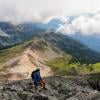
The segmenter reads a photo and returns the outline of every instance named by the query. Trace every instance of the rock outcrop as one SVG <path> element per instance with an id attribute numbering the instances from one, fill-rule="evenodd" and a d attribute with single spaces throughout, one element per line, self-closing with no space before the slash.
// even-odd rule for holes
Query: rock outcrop
<path id="1" fill-rule="evenodd" d="M 33 81 L 30 79 L 23 80 L 17 81 L 1 81 L 0 84 L 0 100 L 100 100 L 100 92 L 98 90 L 94 90 L 90 85 L 87 80 L 83 77 L 71 77 L 63 76 L 65 77 L 58 76 L 54 76 L 52 77 L 44 78 L 44 79 L 46 82 L 46 88 L 47 88 L 46 90 L 42 89 L 39 87 L 36 93 L 35 89 L 34 91 Z"/>

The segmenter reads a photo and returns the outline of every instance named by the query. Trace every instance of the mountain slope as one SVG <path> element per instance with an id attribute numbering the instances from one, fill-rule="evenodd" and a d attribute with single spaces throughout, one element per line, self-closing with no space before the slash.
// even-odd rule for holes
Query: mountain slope
<path id="1" fill-rule="evenodd" d="M 31 38 L 35 35 L 34 34 L 41 32 L 45 31 L 44 30 L 38 27 L 34 26 L 33 25 L 29 23 L 25 23 L 17 25 L 14 25 L 10 23 L 6 22 L 0 22 L 0 46 L 1 44 L 0 48 L 6 47 L 9 46 L 7 47 L 18 44 Z"/>
<path id="2" fill-rule="evenodd" d="M 66 62 L 66 64 L 69 63 L 74 63 L 89 64 L 93 64 L 99 62 L 100 62 L 100 56 L 99 54 L 78 42 L 62 34 L 51 32 L 47 33 L 49 32 L 40 34 L 42 33 L 36 35 L 29 41 L 27 41 L 23 43 L 12 47 L 7 49 L 1 50 L 0 51 L 0 60 L 1 78 L 4 78 L 12 80 L 17 79 L 29 78 L 32 71 L 33 70 L 37 67 L 40 67 L 41 69 L 42 76 L 48 76 L 52 74 L 53 74 L 52 69 L 46 63 L 46 62 L 57 58 L 61 58 L 63 59 L 61 60 Z M 61 68 L 64 66 L 60 66 Z M 65 59 L 62 58 L 64 58 L 65 56 Z M 8 59 L 11 58 L 13 59 Z"/>
<path id="3" fill-rule="evenodd" d="M 100 35 L 95 36 L 97 35 L 88 36 L 82 35 L 80 33 L 78 34 L 79 33 L 76 34 L 71 36 L 72 38 L 78 40 L 86 45 L 92 49 L 98 52 L 100 52 L 100 42 L 99 44 L 100 40 Z"/>
<path id="4" fill-rule="evenodd" d="M 69 35 L 70 34 L 66 32 L 66 29 L 65 32 L 64 30 L 65 34 L 70 36 L 71 37 L 77 40 L 82 42 L 82 43 L 86 45 L 92 49 L 93 49 L 98 52 L 100 52 L 100 42 L 99 44 L 100 40 L 100 35 L 92 33 L 95 35 L 83 35 L 82 31 L 81 33 L 79 29 L 79 32 L 75 32 L 77 33 L 70 35 L 72 34 Z M 66 17 L 64 21 L 61 19 L 55 19 L 55 18 L 51 20 L 47 23 L 46 22 L 45 26 L 42 24 L 45 28 L 52 29 L 56 31 L 59 29 L 60 25 L 64 26 L 62 25 L 66 24 L 66 26 L 72 25 L 73 26 L 72 24 L 74 20 L 78 18 L 80 16 L 69 16 L 67 17 Z M 85 15 L 92 16 L 94 15 L 88 14 Z M 78 29 L 78 28 L 76 25 L 77 29 Z"/>
<path id="5" fill-rule="evenodd" d="M 55 30 L 56 32 L 56 29 L 60 26 L 58 25 L 63 23 L 58 19 L 52 19 L 51 21 L 45 24 L 41 23 L 23 23 L 18 25 L 14 25 L 10 23 L 4 22 L 0 22 L 0 46 L 1 44 L 0 48 L 2 48 L 8 46 L 14 45 L 22 42 L 28 39 L 29 39 L 35 35 L 33 34 L 39 33 L 50 30 Z M 98 37 L 100 36 L 84 36 L 80 34 L 82 33 L 77 34 L 79 33 L 76 34 L 71 36 L 71 35 L 69 36 L 76 40 L 78 40 L 84 44 L 88 46 L 92 49 L 94 49 L 94 50 L 99 52 L 100 45 L 99 44 L 100 39 Z"/>
<path id="6" fill-rule="evenodd" d="M 32 71 L 33 70 L 37 68 L 35 67 L 40 67 L 42 76 L 48 76 L 53 74 L 50 67 L 49 67 L 44 64 L 45 60 L 50 59 L 57 58 L 55 57 L 60 57 L 61 55 L 57 53 L 50 48 L 48 47 L 49 48 L 44 51 L 45 50 L 40 48 L 38 44 L 38 47 L 35 48 L 33 47 L 37 45 L 39 40 L 36 38 L 37 39 L 33 39 L 33 42 L 31 41 L 27 43 L 26 41 L 24 44 L 17 45 L 11 48 L 5 50 L 1 50 L 0 57 L 0 65 L 1 63 L 0 67 L 2 67 L 0 72 L 1 76 L 0 78 L 2 79 L 17 80 L 25 78 L 29 78 Z M 13 58 L 11 59 L 8 58 Z M 43 47 L 44 49 L 44 46 Z"/>
<path id="7" fill-rule="evenodd" d="M 65 53 L 69 54 L 73 57 L 72 62 L 79 61 L 81 63 L 88 63 L 86 64 L 91 63 L 99 62 L 100 60 L 100 54 L 92 50 L 86 46 L 75 40 L 69 37 L 59 33 L 57 34 L 56 32 L 56 34 L 53 32 L 48 33 L 50 34 L 46 33 L 42 35 L 41 33 L 40 35 L 39 39 L 40 38 L 42 37 L 45 41 L 49 42 L 52 46 L 59 48 L 60 50 L 65 52 Z"/>

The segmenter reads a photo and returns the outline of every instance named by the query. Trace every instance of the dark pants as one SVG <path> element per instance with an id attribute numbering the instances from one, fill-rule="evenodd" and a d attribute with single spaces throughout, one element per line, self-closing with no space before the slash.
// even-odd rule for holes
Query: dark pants
<path id="1" fill-rule="evenodd" d="M 40 82 L 34 81 L 35 89 L 38 87 L 39 83 Z"/>

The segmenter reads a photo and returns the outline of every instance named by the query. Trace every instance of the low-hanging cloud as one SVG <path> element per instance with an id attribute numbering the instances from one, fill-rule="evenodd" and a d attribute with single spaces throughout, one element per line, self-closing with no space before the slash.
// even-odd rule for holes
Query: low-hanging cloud
<path id="1" fill-rule="evenodd" d="M 69 15 L 67 16 L 74 15 L 79 15 L 83 13 L 88 13 L 92 12 L 93 13 L 99 10 L 100 10 L 100 0 L 0 0 L 0 21 L 6 21 L 14 23 L 19 23 L 32 21 L 33 22 L 46 22 L 50 20 L 51 18 L 58 17 L 65 15 Z"/>
<path id="2" fill-rule="evenodd" d="M 68 35 L 72 35 L 78 33 L 80 33 L 84 35 L 89 35 L 87 36 L 91 35 L 95 35 L 94 34 L 100 35 L 100 12 L 97 13 L 93 15 L 86 14 L 78 16 L 79 17 L 76 17 L 71 20 L 69 16 L 67 19 L 69 20 L 65 21 L 65 23 L 63 24 L 61 24 L 57 30 L 58 31 L 62 32 L 63 33 Z"/>

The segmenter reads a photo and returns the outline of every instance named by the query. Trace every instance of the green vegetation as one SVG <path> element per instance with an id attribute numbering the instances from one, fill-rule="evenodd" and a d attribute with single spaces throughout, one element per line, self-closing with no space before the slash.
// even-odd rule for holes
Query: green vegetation
<path id="1" fill-rule="evenodd" d="M 95 65 L 90 64 L 86 65 L 88 64 L 73 63 L 69 63 L 71 59 L 70 57 L 65 56 L 63 57 L 55 58 L 55 59 L 48 61 L 46 61 L 46 63 L 49 67 L 50 65 L 53 70 L 54 70 L 55 74 L 66 75 L 74 75 L 87 74 L 95 72 L 100 72 L 100 63 L 94 64 Z"/>
<path id="2" fill-rule="evenodd" d="M 95 72 L 100 72 L 100 63 L 97 63 L 93 65 L 93 68 Z"/>
<path id="3" fill-rule="evenodd" d="M 56 74 L 62 74 L 60 75 L 70 74 L 72 70 L 72 73 L 73 71 L 76 72 L 76 73 L 73 74 L 77 74 L 76 70 L 75 67 L 77 66 L 74 67 L 73 65 L 69 67 L 68 64 L 69 66 L 69 62 L 71 58 L 70 56 L 65 56 L 63 57 L 55 58 L 55 59 L 48 61 L 46 61 L 46 63 L 48 66 L 52 66 L 51 67 L 55 73 Z"/>
<path id="4" fill-rule="evenodd" d="M 47 65 L 52 67 L 52 68 L 55 72 L 55 74 L 60 74 L 65 75 L 65 74 L 69 75 L 73 75 L 86 74 L 94 72 L 100 72 L 100 63 L 96 63 L 99 62 L 99 58 L 100 58 L 98 54 L 81 44 L 69 38 L 59 34 L 53 34 L 49 33 L 51 34 L 45 34 L 41 36 L 38 36 L 34 37 L 30 40 L 28 40 L 18 45 L 16 45 L 12 47 L 8 47 L 4 49 L 0 50 L 0 69 L 6 67 L 4 64 L 6 61 L 22 52 L 32 43 L 32 49 L 38 50 L 43 52 L 43 53 L 47 50 L 51 49 L 60 55 L 62 55 L 62 57 L 59 57 L 46 62 Z M 30 56 L 29 54 L 29 56 L 30 59 L 35 59 Z M 29 60 L 33 63 L 34 63 L 33 60 Z M 94 56 L 97 55 L 98 55 L 98 57 Z"/>
<path id="5" fill-rule="evenodd" d="M 3 47 L 0 43 L 0 49 Z"/>
<path id="6" fill-rule="evenodd" d="M 6 66 L 4 64 L 7 60 L 12 58 L 13 57 L 14 57 L 25 50 L 25 48 L 27 48 L 32 42 L 32 40 L 28 41 L 26 41 L 20 44 L 10 48 L 2 50 L 0 50 L 0 69 L 4 68 Z"/>

